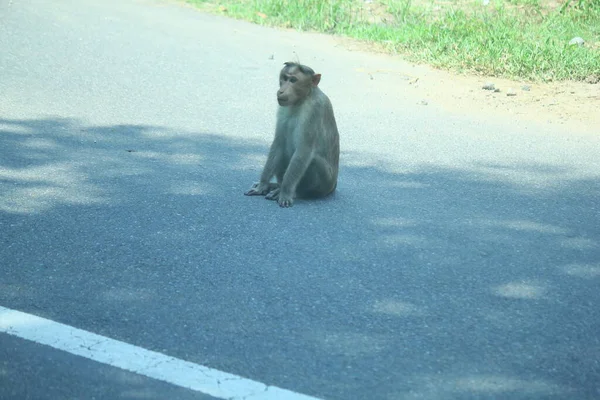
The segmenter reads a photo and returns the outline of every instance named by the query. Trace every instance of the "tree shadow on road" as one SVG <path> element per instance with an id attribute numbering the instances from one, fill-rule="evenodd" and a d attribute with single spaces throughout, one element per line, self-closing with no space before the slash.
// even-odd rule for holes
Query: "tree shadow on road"
<path id="1" fill-rule="evenodd" d="M 386 167 L 341 165 L 339 191 L 325 200 L 299 201 L 291 211 L 278 208 L 275 203 L 241 195 L 259 175 L 267 145 L 204 132 L 184 132 L 153 126 L 86 126 L 77 121 L 60 118 L 39 120 L 0 120 L 0 244 L 0 259 L 5 260 L 0 281 L 0 304 L 256 380 L 329 399 L 494 398 L 594 398 L 600 391 L 600 290 L 600 248 L 599 179 L 578 177 L 553 165 L 478 164 L 459 169 L 425 166 L 400 173 Z M 549 184 L 522 184 L 536 175 Z"/>

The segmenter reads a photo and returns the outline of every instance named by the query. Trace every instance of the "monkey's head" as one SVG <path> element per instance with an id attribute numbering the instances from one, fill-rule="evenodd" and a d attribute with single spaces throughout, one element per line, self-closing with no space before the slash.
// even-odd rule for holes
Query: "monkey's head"
<path id="1" fill-rule="evenodd" d="M 280 89 L 277 92 L 277 98 L 279 105 L 283 107 L 299 105 L 309 96 L 313 88 L 318 86 L 322 74 L 316 74 L 313 69 L 307 66 L 292 62 L 286 62 L 280 73 L 279 80 Z"/>

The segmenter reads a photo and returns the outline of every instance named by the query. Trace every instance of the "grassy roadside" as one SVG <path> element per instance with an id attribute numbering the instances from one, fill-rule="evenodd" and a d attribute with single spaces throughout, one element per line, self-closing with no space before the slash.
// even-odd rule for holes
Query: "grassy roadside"
<path id="1" fill-rule="evenodd" d="M 269 26 L 278 26 L 338 34 L 374 43 L 389 52 L 402 54 L 407 59 L 446 69 L 492 76 L 524 79 L 533 81 L 584 80 L 594 83 L 600 76 L 600 0 L 582 0 L 558 4 L 553 0 L 489 0 L 489 4 L 483 5 L 484 0 L 295 0 L 185 0 L 203 9 Z M 583 46 L 568 44 L 571 39 L 578 36 L 586 40 Z"/>

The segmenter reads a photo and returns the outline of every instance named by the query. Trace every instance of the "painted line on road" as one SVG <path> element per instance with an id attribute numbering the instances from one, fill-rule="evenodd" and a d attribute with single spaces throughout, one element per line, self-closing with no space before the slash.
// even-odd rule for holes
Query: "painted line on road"
<path id="1" fill-rule="evenodd" d="M 105 364 L 206 394 L 221 399 L 270 400 L 319 400 L 319 399 L 255 381 L 149 350 L 40 317 L 0 306 L 0 331 L 15 336 Z"/>

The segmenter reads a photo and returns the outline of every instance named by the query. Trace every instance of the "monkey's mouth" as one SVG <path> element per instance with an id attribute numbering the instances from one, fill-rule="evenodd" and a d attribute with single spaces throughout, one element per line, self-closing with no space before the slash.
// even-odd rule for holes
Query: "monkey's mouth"
<path id="1" fill-rule="evenodd" d="M 277 99 L 278 103 L 280 106 L 284 106 L 287 105 L 288 101 L 288 98 L 286 97 L 278 97 Z"/>

